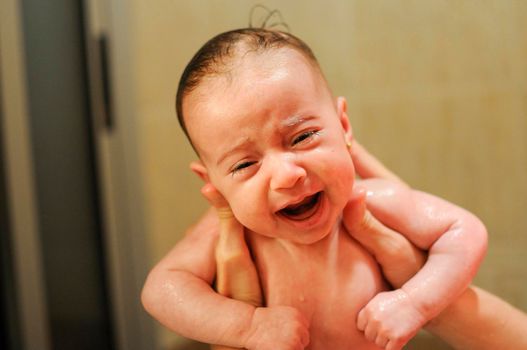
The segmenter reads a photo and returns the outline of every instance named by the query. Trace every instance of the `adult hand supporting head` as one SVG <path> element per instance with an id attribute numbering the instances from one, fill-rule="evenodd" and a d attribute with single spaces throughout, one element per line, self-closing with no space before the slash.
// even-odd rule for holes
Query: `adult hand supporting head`
<path id="1" fill-rule="evenodd" d="M 212 184 L 206 183 L 200 191 L 203 195 L 215 209 L 219 220 L 219 236 L 215 252 L 216 266 L 216 291 L 220 294 L 227 297 L 248 303 L 254 306 L 261 306 L 263 301 L 261 291 L 258 275 L 247 246 L 244 235 L 244 228 L 236 219 L 228 203 Z M 218 345 L 212 345 L 212 350 L 233 350 L 234 348 Z"/>
<path id="2" fill-rule="evenodd" d="M 228 203 L 212 184 L 206 183 L 201 190 L 203 195 L 216 210 L 219 221 L 219 236 L 215 254 L 217 267 L 216 284 L 216 289 L 219 294 L 257 306 L 262 306 L 262 298 L 258 275 L 246 243 L 244 233 L 244 228 L 237 220 L 231 210 Z"/>
<path id="3" fill-rule="evenodd" d="M 357 175 L 364 179 L 371 178 L 381 178 L 401 183 L 406 185 L 406 183 L 394 173 L 384 166 L 376 157 L 371 154 L 355 139 L 353 139 L 350 148 L 350 154 L 352 158 Z"/>
<path id="4" fill-rule="evenodd" d="M 245 344 L 254 344 L 269 343 L 280 348 L 281 340 L 288 344 L 293 340 L 303 349 L 309 342 L 309 321 L 296 309 L 286 306 L 276 306 L 261 308 L 263 301 L 257 272 L 244 238 L 244 227 L 238 222 L 225 199 L 211 184 L 207 183 L 202 189 L 202 193 L 215 208 L 219 219 L 219 236 L 215 254 L 217 267 L 216 289 L 219 294 L 257 306 L 251 326 L 252 331 Z M 212 350 L 233 350 L 233 348 L 213 344 Z M 281 320 L 277 324 L 276 320 Z"/>
<path id="5" fill-rule="evenodd" d="M 366 209 L 365 198 L 365 191 L 360 188 L 356 188 L 353 193 L 352 198 L 344 209 L 343 218 L 344 224 L 350 235 L 358 241 L 377 261 L 380 265 L 384 275 L 388 282 L 395 288 L 399 288 L 407 281 L 424 265 L 426 258 L 425 253 L 417 248 L 401 234 L 387 227 L 379 221 Z"/>
<path id="6" fill-rule="evenodd" d="M 365 202 L 365 190 L 361 189 L 360 185 L 356 185 L 351 200 L 345 208 L 343 214 L 344 224 L 351 236 L 355 238 L 369 253 L 373 255 L 381 266 L 384 276 L 393 287 L 399 288 L 417 272 L 425 263 L 426 255 L 403 236 L 397 232 L 387 227 L 379 221 L 367 210 Z M 406 185 L 401 179 L 388 169 L 359 143 L 354 138 L 350 148 L 350 152 L 357 173 L 362 179 L 373 178 L 380 178 L 398 182 Z"/>

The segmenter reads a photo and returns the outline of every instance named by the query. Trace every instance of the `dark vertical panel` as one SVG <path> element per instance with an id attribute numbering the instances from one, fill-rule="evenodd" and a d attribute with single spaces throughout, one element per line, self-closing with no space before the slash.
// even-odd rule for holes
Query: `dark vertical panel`
<path id="1" fill-rule="evenodd" d="M 0 349 L 12 350 L 16 349 L 20 349 L 20 343 L 19 322 L 17 310 L 17 302 L 15 290 L 13 263 L 10 234 L 8 204 L 7 191 L 6 172 L 3 144 L 3 121 L 2 91 L 0 88 Z"/>
<path id="2" fill-rule="evenodd" d="M 45 1 L 37 0 L 23 0 L 22 4 L 27 68 L 30 122 L 35 164 L 39 224 L 42 243 L 48 308 L 50 316 L 53 349 L 113 349 L 107 292 L 105 281 L 101 223 L 97 197 L 97 186 L 92 137 L 90 128 L 87 80 L 82 23 L 82 1 L 62 0 Z"/>

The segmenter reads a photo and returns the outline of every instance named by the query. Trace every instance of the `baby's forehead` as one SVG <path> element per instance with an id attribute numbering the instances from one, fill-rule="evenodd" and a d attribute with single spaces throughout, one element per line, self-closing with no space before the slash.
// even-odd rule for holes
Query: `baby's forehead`
<path id="1" fill-rule="evenodd" d="M 331 93 L 320 70 L 298 51 L 290 48 L 282 48 L 258 52 L 237 53 L 237 57 L 233 57 L 229 67 L 221 73 L 205 76 L 197 87 L 186 98 L 184 102 L 184 113 L 192 141 L 198 152 L 213 149 L 215 145 L 210 142 L 204 144 L 202 137 L 192 137 L 200 132 L 199 128 L 220 128 L 222 121 L 209 118 L 206 127 L 197 118 L 210 115 L 222 111 L 222 116 L 229 112 L 238 115 L 250 114 L 256 104 L 272 95 L 275 99 L 269 100 L 270 104 L 285 104 L 290 97 L 293 89 L 298 86 L 311 86 L 317 95 L 323 94 L 331 98 Z M 229 131 L 234 138 L 240 130 L 234 126 Z M 284 92 L 278 95 L 274 94 L 276 89 L 280 89 Z M 262 93 L 255 98 L 251 91 Z M 283 79 L 286 75 L 290 79 Z"/>
<path id="2" fill-rule="evenodd" d="M 298 76 L 298 79 L 304 79 L 316 74 L 317 76 L 321 74 L 317 64 L 314 63 L 304 54 L 293 48 L 284 47 L 282 48 L 277 48 L 264 51 L 253 51 L 241 52 L 232 59 L 231 71 L 233 76 L 245 74 L 259 74 L 264 77 L 277 71 L 281 71 L 286 67 L 292 65 L 303 68 L 305 72 L 310 74 Z"/>
<path id="3" fill-rule="evenodd" d="M 324 76 L 317 64 L 313 62 L 302 53 L 297 50 L 288 47 L 284 48 L 271 49 L 264 51 L 241 51 L 237 53 L 227 62 L 219 63 L 225 65 L 224 69 L 219 69 L 217 74 L 212 74 L 204 77 L 196 89 L 197 96 L 207 97 L 213 91 L 229 91 L 236 92 L 240 89 L 250 89 L 259 84 L 263 84 L 280 80 L 285 75 L 290 75 L 293 71 L 294 81 L 298 84 L 309 84 L 318 89 L 325 89 L 331 94 L 329 87 Z M 208 101 L 206 99 L 201 102 Z"/>
<path id="4" fill-rule="evenodd" d="M 271 77 L 277 79 L 290 67 L 294 67 L 296 72 L 295 78 L 300 84 L 304 81 L 314 79 L 320 84 L 315 84 L 318 86 L 328 87 L 325 79 L 319 67 L 303 54 L 297 50 L 286 47 L 269 49 L 264 51 L 246 50 L 238 49 L 228 58 L 224 58 L 217 63 L 218 67 L 210 74 L 204 75 L 197 86 L 186 97 L 186 102 L 191 101 L 193 103 L 208 102 L 207 96 L 212 92 L 233 90 L 246 86 L 248 82 L 252 85 L 258 84 Z"/>

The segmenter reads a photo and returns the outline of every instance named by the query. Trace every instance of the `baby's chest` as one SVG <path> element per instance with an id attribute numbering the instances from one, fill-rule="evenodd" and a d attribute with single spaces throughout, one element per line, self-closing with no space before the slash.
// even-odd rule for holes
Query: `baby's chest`
<path id="1" fill-rule="evenodd" d="M 306 315 L 322 317 L 327 313 L 335 317 L 342 313 L 344 318 L 348 316 L 352 317 L 376 294 L 381 290 L 385 289 L 377 264 L 368 256 L 355 256 L 349 258 L 331 261 L 319 261 L 315 260 L 268 263 L 265 269 L 265 273 L 261 273 L 263 291 L 267 305 L 290 305 L 305 311 Z"/>
<path id="2" fill-rule="evenodd" d="M 310 330 L 312 341 L 310 349 L 327 348 L 331 343 L 334 349 L 346 346 L 363 344 L 365 338 L 356 328 L 356 320 L 358 312 L 375 294 L 386 288 L 381 277 L 378 266 L 371 256 L 360 247 L 349 242 L 332 254 L 322 254 L 312 257 L 274 254 L 276 256 L 267 256 L 265 260 L 257 262 L 266 304 L 266 306 L 280 305 L 291 306 L 296 308 L 303 313 L 310 322 Z"/>

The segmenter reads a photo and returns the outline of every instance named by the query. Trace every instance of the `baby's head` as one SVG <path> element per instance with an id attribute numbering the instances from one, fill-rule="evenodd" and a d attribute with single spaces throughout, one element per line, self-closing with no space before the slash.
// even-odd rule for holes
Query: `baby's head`
<path id="1" fill-rule="evenodd" d="M 281 238 L 300 243 L 312 243 L 322 238 L 333 229 L 342 210 L 349 199 L 353 184 L 354 170 L 347 144 L 351 142 L 352 134 L 346 112 L 345 98 L 334 99 L 314 55 L 307 45 L 291 34 L 262 29 L 240 29 L 218 35 L 203 46 L 186 67 L 179 85 L 176 104 L 178 117 L 182 127 L 200 158 L 199 162 L 193 163 L 192 168 L 203 180 L 214 185 L 229 203 L 237 219 L 246 227 L 263 235 Z"/>

